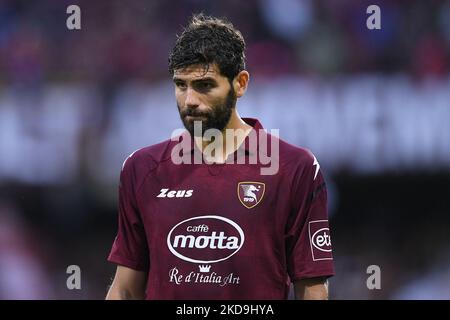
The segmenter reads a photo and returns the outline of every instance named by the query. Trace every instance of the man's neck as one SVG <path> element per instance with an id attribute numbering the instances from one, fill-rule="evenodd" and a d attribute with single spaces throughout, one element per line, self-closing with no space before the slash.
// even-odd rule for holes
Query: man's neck
<path id="1" fill-rule="evenodd" d="M 244 141 L 246 137 L 252 129 L 253 127 L 244 122 L 242 118 L 238 114 L 236 109 L 233 109 L 231 117 L 229 122 L 226 127 L 222 131 L 222 144 L 209 145 L 215 143 L 201 137 L 195 137 L 195 142 L 197 146 L 202 145 L 202 151 L 209 146 L 217 152 L 212 153 L 212 158 L 206 159 L 210 162 L 220 163 L 224 163 L 230 154 L 234 153 L 240 146 Z"/>

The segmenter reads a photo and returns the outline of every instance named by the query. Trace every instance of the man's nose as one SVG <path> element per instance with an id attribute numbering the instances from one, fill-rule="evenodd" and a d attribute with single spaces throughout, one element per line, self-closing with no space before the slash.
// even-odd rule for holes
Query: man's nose
<path id="1" fill-rule="evenodd" d="M 200 103 L 198 99 L 197 93 L 192 88 L 188 87 L 186 92 L 186 96 L 185 105 L 187 107 L 193 108 L 197 108 L 198 107 Z"/>

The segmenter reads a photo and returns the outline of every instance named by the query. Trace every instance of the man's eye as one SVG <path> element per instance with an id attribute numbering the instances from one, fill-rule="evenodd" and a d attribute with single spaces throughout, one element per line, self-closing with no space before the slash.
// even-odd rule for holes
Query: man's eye
<path id="1" fill-rule="evenodd" d="M 181 82 L 177 82 L 176 84 L 175 82 L 176 87 L 180 89 L 184 89 L 186 88 L 186 84 Z"/>
<path id="2" fill-rule="evenodd" d="M 212 83 L 199 83 L 198 86 L 199 89 L 203 90 L 207 90 L 213 88 L 213 87 Z"/>

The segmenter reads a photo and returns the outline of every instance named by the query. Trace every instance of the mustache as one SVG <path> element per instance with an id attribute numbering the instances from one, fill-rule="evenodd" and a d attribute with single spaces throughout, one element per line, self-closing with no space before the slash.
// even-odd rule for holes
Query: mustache
<path id="1" fill-rule="evenodd" d="M 203 112 L 199 112 L 194 109 L 185 109 L 187 110 L 182 110 L 180 113 L 183 118 L 187 116 L 198 117 L 204 117 L 208 118 L 209 117 L 209 113 Z"/>

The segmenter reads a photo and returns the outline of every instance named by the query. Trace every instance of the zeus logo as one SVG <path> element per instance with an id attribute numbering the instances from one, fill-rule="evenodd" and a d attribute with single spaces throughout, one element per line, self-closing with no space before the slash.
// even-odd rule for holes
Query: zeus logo
<path id="1" fill-rule="evenodd" d="M 193 194 L 193 190 L 170 190 L 166 188 L 164 188 L 160 190 L 160 192 L 157 197 L 160 198 L 185 198 L 191 197 Z"/>

